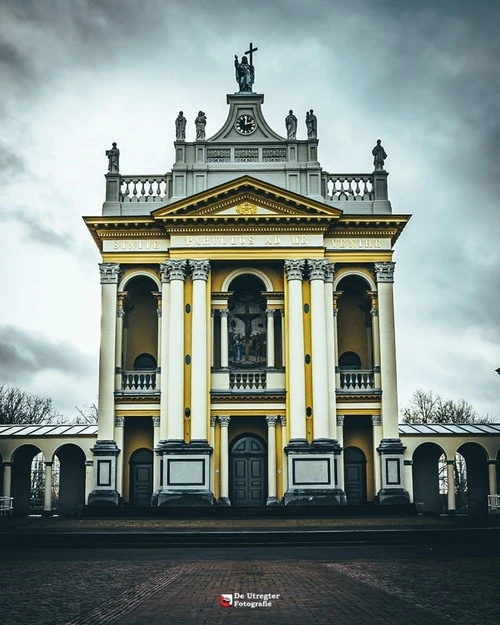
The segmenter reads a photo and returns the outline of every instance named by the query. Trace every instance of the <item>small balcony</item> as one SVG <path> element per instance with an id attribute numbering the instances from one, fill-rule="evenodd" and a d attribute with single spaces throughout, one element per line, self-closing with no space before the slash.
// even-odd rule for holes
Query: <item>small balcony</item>
<path id="1" fill-rule="evenodd" d="M 134 395 L 138 394 L 145 395 L 159 394 L 159 390 L 157 390 L 157 370 L 153 371 L 122 371 L 121 378 L 122 380 L 120 393 L 124 395 Z"/>
<path id="2" fill-rule="evenodd" d="M 375 378 L 373 370 L 354 370 L 342 369 L 340 372 L 340 391 L 343 393 L 366 391 L 375 391 Z"/>

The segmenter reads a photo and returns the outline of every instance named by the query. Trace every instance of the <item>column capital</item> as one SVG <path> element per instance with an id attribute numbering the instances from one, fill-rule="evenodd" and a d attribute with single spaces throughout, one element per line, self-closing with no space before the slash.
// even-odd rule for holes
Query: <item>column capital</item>
<path id="1" fill-rule="evenodd" d="M 344 419 L 345 419 L 344 415 L 337 415 L 336 420 L 338 426 L 343 426 L 344 424 Z"/>
<path id="2" fill-rule="evenodd" d="M 377 283 L 394 283 L 394 278 L 395 262 L 380 262 L 378 263 L 374 263 L 374 271 Z"/>
<path id="3" fill-rule="evenodd" d="M 125 418 L 120 416 L 119 417 L 115 417 L 114 423 L 116 427 L 124 427 Z"/>
<path id="4" fill-rule="evenodd" d="M 287 281 L 296 280 L 303 281 L 303 271 L 306 265 L 306 261 L 303 259 L 292 259 L 284 261 L 284 270 Z"/>
<path id="5" fill-rule="evenodd" d="M 215 427 L 217 418 L 216 416 L 210 416 L 210 427 Z"/>
<path id="6" fill-rule="evenodd" d="M 276 309 L 266 309 L 265 313 L 267 317 L 274 317 L 276 311 L 274 310 Z"/>
<path id="7" fill-rule="evenodd" d="M 160 427 L 160 417 L 156 416 L 154 416 L 153 418 L 152 416 L 153 427 L 155 428 Z"/>
<path id="8" fill-rule="evenodd" d="M 100 280 L 101 284 L 118 284 L 119 279 L 120 275 L 120 267 L 119 263 L 100 263 L 99 266 L 100 276 Z"/>
<path id="9" fill-rule="evenodd" d="M 187 273 L 187 268 L 188 264 L 187 260 L 177 259 L 167 260 L 164 264 L 168 266 L 169 272 L 169 277 L 170 281 L 175 280 L 179 280 L 184 281 L 186 277 Z"/>
<path id="10" fill-rule="evenodd" d="M 373 415 L 371 416 L 372 426 L 381 426 L 382 424 L 382 420 L 381 415 Z"/>
<path id="11" fill-rule="evenodd" d="M 278 417 L 276 416 L 267 416 L 265 417 L 268 428 L 272 427 L 276 427 L 276 425 Z"/>
<path id="12" fill-rule="evenodd" d="M 160 263 L 159 268 L 160 266 L 160 278 L 162 283 L 168 283 L 170 280 L 170 266 L 168 265 L 168 261 L 167 261 L 163 263 Z"/>
<path id="13" fill-rule="evenodd" d="M 220 424 L 220 426 L 223 427 L 228 427 L 231 419 L 231 417 L 225 416 L 220 416 L 218 417 Z"/>
<path id="14" fill-rule="evenodd" d="M 208 260 L 190 260 L 189 265 L 191 269 L 192 279 L 195 280 L 200 280 L 207 281 L 209 276 L 210 268 L 210 264 Z"/>
<path id="15" fill-rule="evenodd" d="M 280 416 L 280 420 L 281 424 L 282 427 L 286 427 L 287 421 L 287 420 L 286 416 Z"/>
<path id="16" fill-rule="evenodd" d="M 306 262 L 309 269 L 309 280 L 320 280 L 325 281 L 325 269 L 328 263 L 325 259 L 310 259 Z"/>
<path id="17" fill-rule="evenodd" d="M 229 309 L 220 309 L 219 312 L 220 316 L 223 317 L 229 317 L 230 313 Z"/>
<path id="18" fill-rule="evenodd" d="M 335 274 L 335 263 L 333 262 L 329 262 L 327 261 L 324 269 L 325 277 L 325 282 L 329 283 L 333 283 L 334 276 Z"/>

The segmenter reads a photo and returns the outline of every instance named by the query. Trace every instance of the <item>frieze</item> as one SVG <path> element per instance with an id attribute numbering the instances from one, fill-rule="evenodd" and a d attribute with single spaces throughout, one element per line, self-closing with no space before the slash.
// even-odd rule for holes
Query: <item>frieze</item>
<path id="1" fill-rule="evenodd" d="M 105 239 L 103 242 L 103 252 L 127 253 L 134 252 L 145 252 L 168 251 L 169 247 L 168 240 L 164 239 L 118 239 Z"/>
<path id="2" fill-rule="evenodd" d="M 391 250 L 391 238 L 385 238 L 349 237 L 341 238 L 325 237 L 325 246 L 327 250 L 341 250 L 345 251 L 352 250 Z"/>
<path id="3" fill-rule="evenodd" d="M 300 247 L 302 248 L 323 246 L 323 236 L 319 234 L 254 234 L 243 233 L 239 234 L 219 235 L 172 235 L 170 243 L 172 248 L 253 248 Z"/>

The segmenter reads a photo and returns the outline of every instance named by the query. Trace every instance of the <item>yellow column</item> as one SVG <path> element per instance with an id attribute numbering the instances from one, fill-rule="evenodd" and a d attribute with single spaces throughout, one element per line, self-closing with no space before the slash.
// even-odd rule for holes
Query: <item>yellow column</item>
<path id="1" fill-rule="evenodd" d="M 337 361 L 336 352 L 335 329 L 333 303 L 333 289 L 334 263 L 328 263 L 325 267 L 325 307 L 326 329 L 327 357 L 327 369 L 328 403 L 329 437 L 333 440 L 337 440 L 336 409 L 336 395 L 335 366 Z"/>
<path id="2" fill-rule="evenodd" d="M 170 276 L 170 269 L 168 263 L 160 263 L 161 292 L 162 304 L 161 303 L 160 332 L 161 345 L 160 354 L 158 360 L 158 366 L 161 370 L 160 387 L 160 429 L 159 433 L 160 441 L 165 441 L 168 437 L 168 366 L 169 350 L 168 341 L 169 323 L 170 303 L 169 298 Z"/>

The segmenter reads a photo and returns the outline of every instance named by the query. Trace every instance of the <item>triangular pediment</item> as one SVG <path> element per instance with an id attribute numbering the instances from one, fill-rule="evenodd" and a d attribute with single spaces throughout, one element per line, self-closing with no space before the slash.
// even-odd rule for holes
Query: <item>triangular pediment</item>
<path id="1" fill-rule="evenodd" d="M 165 222 L 185 221 L 238 220 L 280 220 L 294 221 L 303 219 L 311 221 L 338 220 L 343 211 L 317 201 L 254 178 L 250 176 L 242 176 L 241 178 L 225 183 L 153 211 L 152 216 L 156 221 Z"/>

